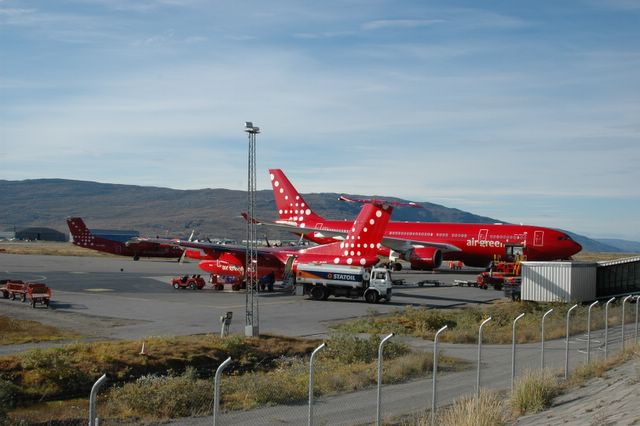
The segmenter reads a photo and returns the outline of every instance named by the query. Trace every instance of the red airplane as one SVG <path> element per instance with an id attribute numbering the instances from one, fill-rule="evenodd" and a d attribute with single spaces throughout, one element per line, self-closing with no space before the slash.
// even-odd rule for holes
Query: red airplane
<path id="1" fill-rule="evenodd" d="M 392 260 L 398 258 L 408 261 L 412 269 L 429 270 L 439 267 L 443 260 L 456 260 L 464 262 L 467 266 L 488 267 L 495 259 L 512 260 L 518 257 L 533 261 L 544 261 L 560 259 L 566 259 L 580 251 L 582 247 L 564 232 L 548 228 L 535 226 L 506 224 L 433 223 L 433 222 L 393 222 L 388 223 L 382 243 L 383 247 L 379 254 L 387 256 Z M 275 222 L 289 230 L 296 229 L 303 232 L 296 233 L 315 243 L 324 244 L 343 238 L 349 227 L 348 221 L 328 220 L 316 214 L 302 197 L 280 169 L 269 169 L 270 177 L 280 220 Z M 394 263 L 394 270 L 402 267 L 399 263 Z M 354 201 L 342 196 L 342 201 Z"/>
<path id="2" fill-rule="evenodd" d="M 125 242 L 110 239 L 95 235 L 87 228 L 82 218 L 77 217 L 73 217 L 66 220 L 71 234 L 73 238 L 73 244 L 77 246 L 103 252 L 132 257 L 135 261 L 142 257 L 180 258 L 183 253 L 183 249 L 169 244 L 162 244 L 147 242 L 133 242 L 129 241 Z"/>
<path id="3" fill-rule="evenodd" d="M 382 238 L 393 208 L 392 203 L 376 200 L 363 201 L 363 206 L 355 221 L 350 223 L 346 231 L 344 240 L 327 244 L 301 249 L 296 249 L 281 247 L 265 247 L 256 249 L 257 259 L 257 277 L 261 278 L 273 273 L 275 278 L 281 280 L 286 270 L 297 271 L 297 265 L 309 263 L 348 265 L 364 267 L 369 267 L 379 262 L 378 251 L 381 247 Z M 221 274 L 221 265 L 228 266 L 235 265 L 235 270 L 246 270 L 246 247 L 180 240 L 138 238 L 138 240 L 165 244 L 172 244 L 188 250 L 188 257 L 205 259 L 199 263 L 199 267 L 206 272 L 216 274 Z"/>

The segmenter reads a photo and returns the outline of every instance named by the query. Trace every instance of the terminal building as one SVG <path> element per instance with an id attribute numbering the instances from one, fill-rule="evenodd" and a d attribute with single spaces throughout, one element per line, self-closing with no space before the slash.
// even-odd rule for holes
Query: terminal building
<path id="1" fill-rule="evenodd" d="M 42 241 L 57 241 L 64 242 L 68 241 L 68 235 L 51 228 L 41 227 L 30 227 L 19 231 L 15 233 L 15 238 L 19 240 Z"/>

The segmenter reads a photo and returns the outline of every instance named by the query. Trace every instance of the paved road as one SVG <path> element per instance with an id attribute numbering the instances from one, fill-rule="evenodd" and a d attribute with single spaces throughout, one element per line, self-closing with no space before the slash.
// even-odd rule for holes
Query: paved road
<path id="1" fill-rule="evenodd" d="M 41 320 L 60 326 L 74 328 L 97 337 L 124 339 L 135 339 L 147 336 L 195 334 L 220 331 L 219 317 L 229 311 L 233 312 L 232 333 L 244 334 L 245 293 L 219 293 L 210 288 L 199 291 L 173 289 L 168 283 L 172 276 L 200 273 L 196 264 L 180 264 L 174 261 L 158 260 L 143 260 L 136 262 L 129 259 L 54 256 L 12 255 L 2 254 L 0 258 L 0 278 L 12 278 L 45 282 L 53 289 L 52 311 L 33 310 L 16 302 L 0 299 L 0 307 L 13 315 Z M 325 335 L 331 323 L 366 315 L 372 312 L 385 313 L 406 306 L 454 307 L 469 304 L 481 304 L 502 297 L 502 293 L 497 291 L 455 287 L 450 285 L 456 279 L 472 279 L 476 272 L 457 274 L 444 273 L 438 274 L 403 271 L 394 274 L 394 279 L 405 279 L 406 285 L 395 287 L 392 303 L 368 304 L 363 301 L 332 297 L 327 301 L 314 301 L 282 291 L 259 294 L 260 332 L 299 337 Z M 430 286 L 418 287 L 415 283 L 427 279 L 438 280 L 446 284 L 439 287 Z"/>

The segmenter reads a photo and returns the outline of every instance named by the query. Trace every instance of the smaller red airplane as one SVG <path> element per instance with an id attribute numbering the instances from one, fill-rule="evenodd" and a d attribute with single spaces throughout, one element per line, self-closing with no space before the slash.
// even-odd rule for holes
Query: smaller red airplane
<path id="1" fill-rule="evenodd" d="M 102 252 L 111 253 L 117 255 L 134 257 L 132 258 L 137 261 L 141 257 L 181 258 L 184 250 L 171 244 L 161 244 L 143 241 L 135 242 L 130 241 L 124 242 L 118 241 L 95 235 L 87 228 L 82 218 L 76 217 L 71 217 L 66 220 L 71 234 L 73 238 L 73 244 L 77 246 Z"/>
<path id="2" fill-rule="evenodd" d="M 301 249 L 295 249 L 283 247 L 271 247 L 257 248 L 257 277 L 262 278 L 272 273 L 277 280 L 281 280 L 286 271 L 296 272 L 298 264 L 317 263 L 369 267 L 379 263 L 378 255 L 384 231 L 389 221 L 393 208 L 392 203 L 376 200 L 365 200 L 359 214 L 349 228 L 343 241 Z M 246 272 L 246 247 L 180 240 L 137 238 L 143 242 L 152 242 L 164 244 L 172 244 L 188 250 L 187 255 L 192 258 L 199 258 L 204 259 L 198 264 L 202 270 L 209 273 L 220 274 L 221 268 L 235 265 L 236 269 L 241 268 Z"/>

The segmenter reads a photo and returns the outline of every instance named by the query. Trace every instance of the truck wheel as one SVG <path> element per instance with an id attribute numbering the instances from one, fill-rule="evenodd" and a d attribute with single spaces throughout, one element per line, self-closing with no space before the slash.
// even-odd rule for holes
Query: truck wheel
<path id="1" fill-rule="evenodd" d="M 367 303 L 377 303 L 378 301 L 378 296 L 377 292 L 373 290 L 366 291 L 364 296 Z"/>
<path id="2" fill-rule="evenodd" d="M 11 300 L 15 300 L 16 298 L 16 297 L 15 293 L 10 293 L 10 298 Z"/>
<path id="3" fill-rule="evenodd" d="M 310 293 L 312 299 L 315 300 L 323 300 L 325 297 L 326 290 L 321 286 L 315 286 L 311 288 Z"/>
<path id="4" fill-rule="evenodd" d="M 190 289 L 195 290 L 197 289 L 195 288 L 197 288 L 195 283 L 191 283 L 189 286 Z"/>
<path id="5" fill-rule="evenodd" d="M 24 303 L 26 300 L 26 295 L 24 292 L 22 295 L 21 293 L 20 301 Z"/>
<path id="6" fill-rule="evenodd" d="M 37 300 L 33 299 L 31 301 L 31 307 L 34 308 L 36 307 L 36 301 Z"/>
<path id="7" fill-rule="evenodd" d="M 178 283 L 174 283 L 173 285 L 174 289 L 179 289 L 180 287 Z"/>
<path id="8" fill-rule="evenodd" d="M 48 308 L 50 303 L 50 300 L 49 299 L 45 299 L 44 302 L 45 307 Z"/>
<path id="9" fill-rule="evenodd" d="M 7 299 L 9 297 L 9 293 L 5 291 L 3 291 L 2 294 L 3 298 Z"/>

